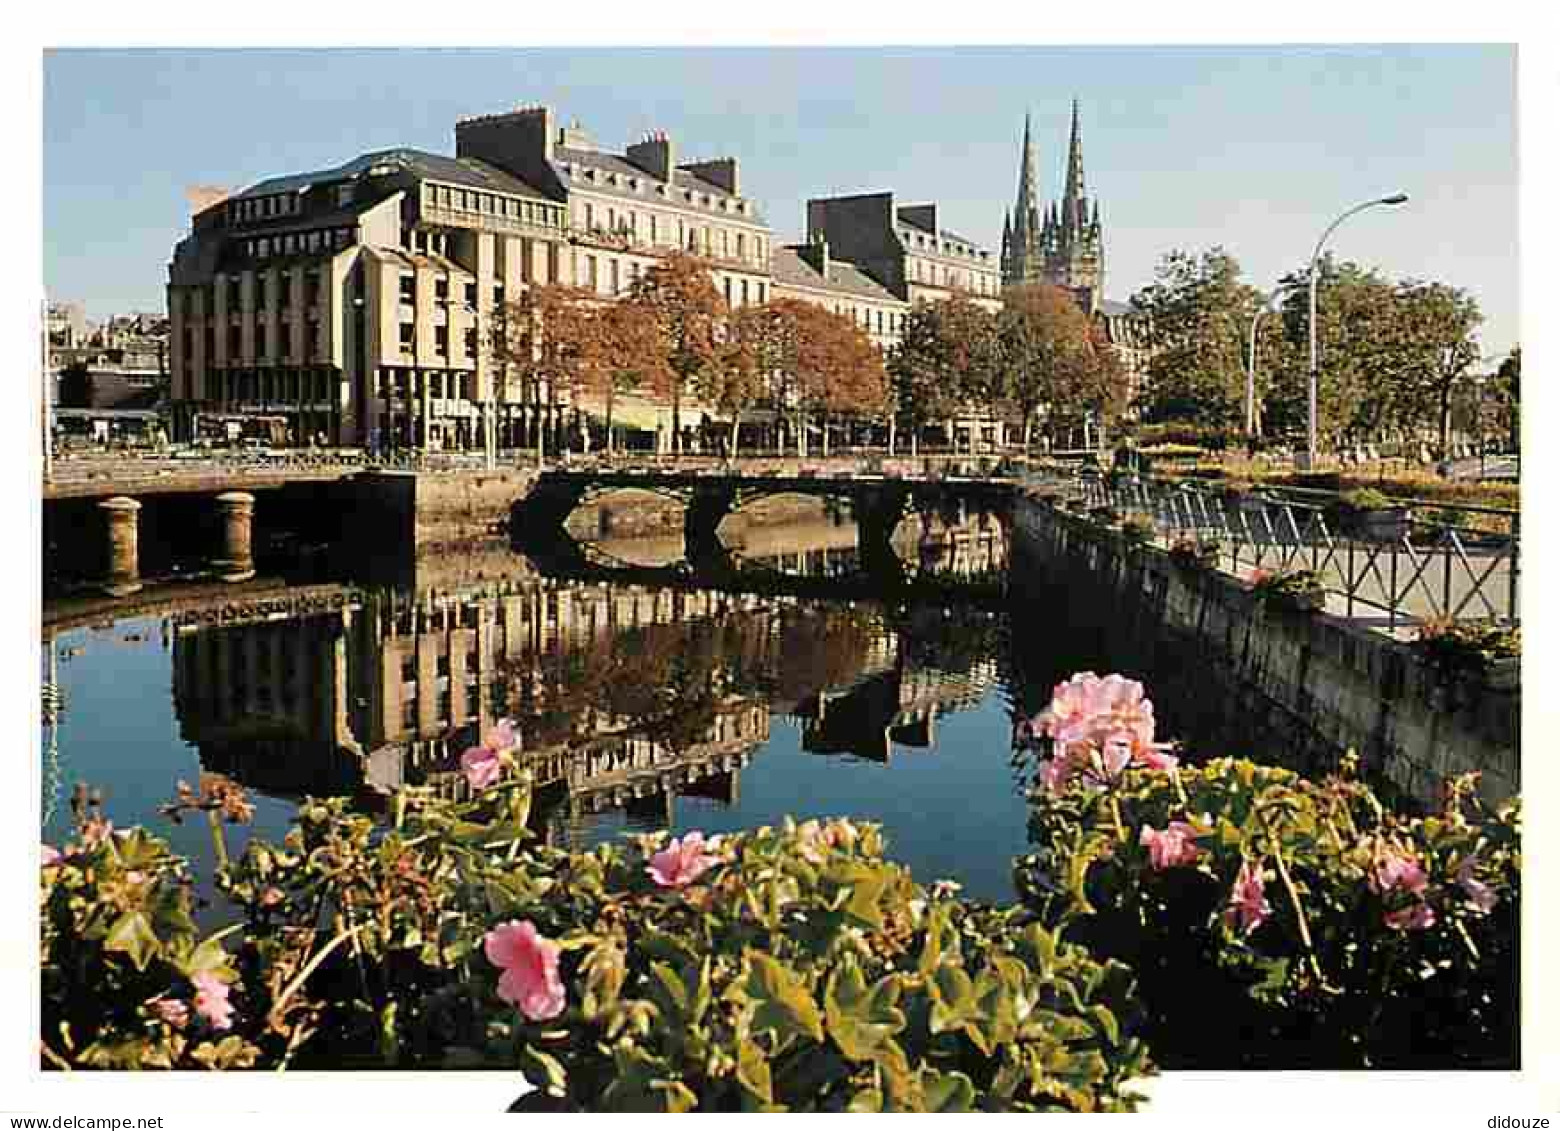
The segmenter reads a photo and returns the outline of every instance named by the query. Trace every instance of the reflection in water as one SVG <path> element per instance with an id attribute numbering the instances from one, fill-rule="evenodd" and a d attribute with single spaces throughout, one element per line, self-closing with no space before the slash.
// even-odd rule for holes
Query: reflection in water
<path id="1" fill-rule="evenodd" d="M 741 800 L 740 774 L 771 739 L 772 719 L 794 723 L 804 753 L 887 764 L 894 748 L 932 749 L 938 716 L 975 707 L 997 685 L 1000 617 L 936 605 L 901 608 L 726 591 L 548 579 L 520 568 L 516 577 L 439 591 L 378 590 L 318 613 L 212 626 L 180 624 L 171 646 L 173 695 L 180 736 L 198 751 L 201 766 L 281 800 L 326 794 L 383 795 L 409 783 L 460 796 L 467 787 L 456 768 L 459 754 L 500 717 L 514 718 L 538 792 L 534 819 L 551 841 L 582 847 L 616 831 L 676 826 L 680 807 L 703 817 Z M 744 571 L 827 574 L 852 563 L 854 528 L 847 520 L 749 527 L 740 538 Z M 906 519 L 895 538 L 917 569 L 986 576 L 999 569 L 1006 546 L 1000 523 L 975 516 L 951 523 L 935 517 Z M 667 540 L 654 533 L 598 543 L 625 563 L 653 559 L 644 544 Z"/>

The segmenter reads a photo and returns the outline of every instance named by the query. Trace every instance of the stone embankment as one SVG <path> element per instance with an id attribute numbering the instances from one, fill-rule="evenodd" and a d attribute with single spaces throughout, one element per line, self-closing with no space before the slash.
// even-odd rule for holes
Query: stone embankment
<path id="1" fill-rule="evenodd" d="M 1411 646 L 1327 612 L 1278 611 L 1261 605 L 1238 578 L 1215 568 L 1177 564 L 1165 549 L 1128 542 L 1116 531 L 1027 495 L 1015 506 L 1013 588 L 1039 605 L 1063 600 L 1083 602 L 1113 618 L 1138 622 L 1136 644 L 1158 654 L 1165 680 L 1182 680 L 1181 699 L 1221 697 L 1243 717 L 1226 719 L 1226 729 L 1252 743 L 1273 735 L 1302 763 L 1328 765 L 1351 749 L 1361 756 L 1366 772 L 1422 804 L 1433 804 L 1445 777 L 1467 771 L 1481 771 L 1483 795 L 1497 801 L 1520 792 L 1520 686 L 1489 678 L 1449 678 L 1423 663 Z M 1242 755 L 1264 753 L 1248 749 L 1198 752 Z"/>

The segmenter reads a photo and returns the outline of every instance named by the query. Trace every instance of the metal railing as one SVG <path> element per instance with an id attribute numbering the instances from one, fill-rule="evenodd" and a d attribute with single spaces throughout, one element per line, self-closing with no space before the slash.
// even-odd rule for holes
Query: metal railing
<path id="1" fill-rule="evenodd" d="M 1393 500 L 1392 508 L 1351 517 L 1336 494 L 1296 488 L 1273 488 L 1241 494 L 1214 491 L 1187 483 L 1047 471 L 1031 476 L 1033 485 L 1069 488 L 1091 508 L 1106 507 L 1122 516 L 1146 519 L 1153 525 L 1157 541 L 1169 546 L 1179 539 L 1218 543 L 1219 565 L 1237 574 L 1252 570 L 1310 570 L 1330 595 L 1329 608 L 1389 630 L 1437 619 L 1471 620 L 1520 625 L 1520 513 L 1514 510 L 1417 500 Z"/>

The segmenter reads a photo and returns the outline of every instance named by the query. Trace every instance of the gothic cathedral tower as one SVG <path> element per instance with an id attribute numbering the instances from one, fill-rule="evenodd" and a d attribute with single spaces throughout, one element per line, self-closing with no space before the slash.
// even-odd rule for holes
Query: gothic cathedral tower
<path id="1" fill-rule="evenodd" d="M 1041 217 L 1036 201 L 1035 164 L 1028 119 L 1026 115 L 1018 198 L 1014 212 L 1004 219 L 1002 270 L 1004 286 L 1045 281 L 1069 290 L 1088 314 L 1098 313 L 1103 299 L 1105 266 L 1104 244 L 1098 203 L 1086 195 L 1077 99 L 1073 100 L 1071 130 L 1062 199 L 1049 205 Z"/>

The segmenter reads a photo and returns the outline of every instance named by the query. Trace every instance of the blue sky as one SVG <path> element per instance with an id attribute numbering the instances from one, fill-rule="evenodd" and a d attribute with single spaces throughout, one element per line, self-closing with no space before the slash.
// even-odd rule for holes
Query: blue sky
<path id="1" fill-rule="evenodd" d="M 1354 217 L 1330 241 L 1336 253 L 1399 276 L 1440 280 L 1471 290 L 1485 312 L 1484 353 L 1494 356 L 1519 340 L 1516 50 L 1510 47 L 1437 45 L 1414 47 L 1148 47 L 317 51 L 287 50 L 55 51 L 43 59 L 43 278 L 52 298 L 83 300 L 93 318 L 125 309 L 161 309 L 168 255 L 188 220 L 183 188 L 196 182 L 241 187 L 269 175 L 329 166 L 365 151 L 400 144 L 451 153 L 456 118 L 534 102 L 548 103 L 613 149 L 657 127 L 671 132 L 684 159 L 736 155 L 746 192 L 759 200 L 778 236 L 799 237 L 808 196 L 893 188 L 903 201 L 937 200 L 947 227 L 997 249 L 1003 210 L 1014 201 L 1023 113 L 1033 113 L 1042 187 L 1048 199 L 1060 191 L 1071 98 L 1080 98 L 1088 188 L 1101 202 L 1106 238 L 1108 295 L 1124 300 L 1146 283 L 1165 251 L 1225 245 L 1260 287 L 1304 263 L 1325 224 L 1351 204 L 1401 189 L 1411 203 Z"/>

